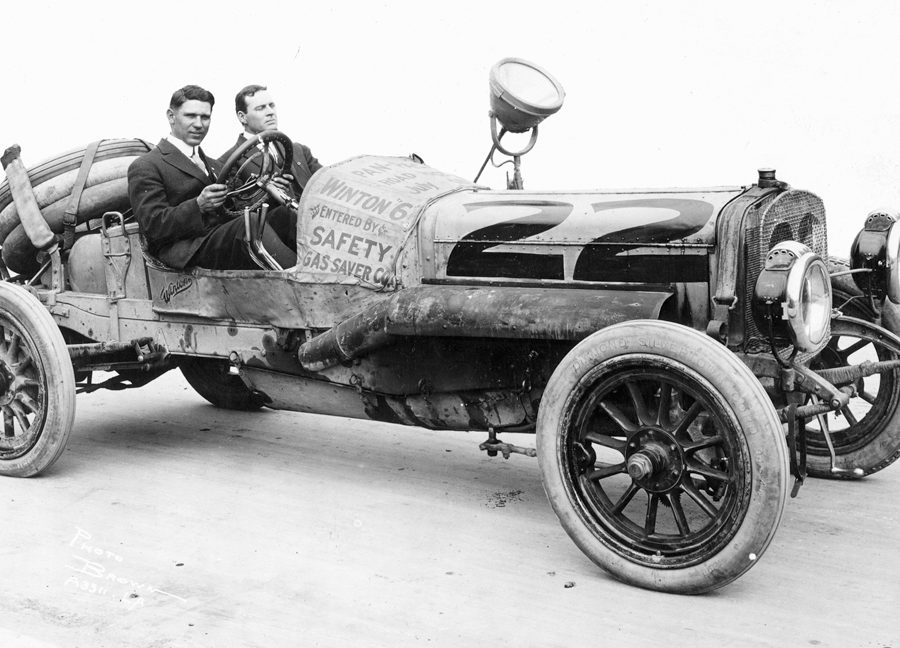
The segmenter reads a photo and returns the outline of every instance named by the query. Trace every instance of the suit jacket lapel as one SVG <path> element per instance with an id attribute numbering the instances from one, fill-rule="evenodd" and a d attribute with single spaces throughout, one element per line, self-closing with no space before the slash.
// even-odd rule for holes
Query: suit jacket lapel
<path id="1" fill-rule="evenodd" d="M 206 185 L 211 183 L 211 178 L 205 174 L 187 157 L 167 140 L 164 139 L 159 142 L 158 148 L 163 158 L 163 160 L 176 168 L 198 179 Z"/>
<path id="2" fill-rule="evenodd" d="M 293 159 L 291 172 L 294 178 L 295 183 L 299 186 L 301 190 L 305 187 L 305 175 L 301 166 L 296 160 Z"/>
<path id="3" fill-rule="evenodd" d="M 293 146 L 292 173 L 296 183 L 302 192 L 311 174 L 301 157 L 302 151 L 299 146 Z"/>
<path id="4" fill-rule="evenodd" d="M 243 158 L 244 161 L 238 161 L 239 165 L 244 164 L 245 160 L 247 164 L 246 171 L 253 174 L 259 175 L 261 171 L 261 166 L 260 162 L 261 158 L 261 151 L 257 148 L 251 147 L 244 153 Z M 242 132 L 238 137 L 236 145 L 237 148 L 244 145 L 248 138 Z"/>
<path id="5" fill-rule="evenodd" d="M 250 161 L 252 168 L 248 167 L 251 173 L 258 173 L 260 169 L 259 165 L 256 159 L 250 160 L 254 153 L 252 148 L 246 150 L 243 154 L 241 159 L 236 163 L 240 166 L 246 161 Z M 237 141 L 234 147 L 235 151 L 246 143 L 248 138 L 242 133 L 238 135 Z"/>

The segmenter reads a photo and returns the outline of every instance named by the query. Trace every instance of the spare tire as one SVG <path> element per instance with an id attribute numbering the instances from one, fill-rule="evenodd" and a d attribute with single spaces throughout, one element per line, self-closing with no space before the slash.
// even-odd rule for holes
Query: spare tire
<path id="1" fill-rule="evenodd" d="M 77 171 L 80 167 L 88 145 L 62 153 L 27 170 L 31 184 L 35 187 L 68 171 Z M 101 142 L 94 158 L 95 163 L 111 158 L 128 157 L 136 157 L 152 149 L 153 145 L 142 139 L 106 139 Z M 0 212 L 13 202 L 8 184 L 5 180 L 0 186 Z"/>
<path id="2" fill-rule="evenodd" d="M 130 208 L 127 192 L 127 168 L 135 158 L 151 149 L 151 145 L 142 140 L 102 140 L 91 166 L 80 200 L 77 223 L 98 217 L 108 211 L 126 211 Z M 86 147 L 63 154 L 41 164 L 28 171 L 38 206 L 52 231 L 58 234 L 63 232 L 63 218 L 83 160 Z M 0 187 L 0 241 L 3 261 L 13 272 L 31 274 L 40 267 L 36 259 L 36 250 L 22 228 L 17 210 L 10 193 L 8 183 L 4 182 Z"/>

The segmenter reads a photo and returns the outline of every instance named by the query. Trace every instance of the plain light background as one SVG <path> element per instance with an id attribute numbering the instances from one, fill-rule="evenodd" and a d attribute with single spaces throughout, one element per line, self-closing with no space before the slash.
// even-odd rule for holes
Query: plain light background
<path id="1" fill-rule="evenodd" d="M 780 179 L 823 196 L 829 214 L 831 253 L 844 254 L 869 210 L 900 205 L 900 126 L 896 69 L 900 54 L 900 4 L 883 1 L 857 2 L 820 1 L 732 3 L 712 2 L 489 2 L 355 1 L 262 3 L 225 1 L 92 2 L 70 3 L 34 0 L 3 8 L 3 100 L 0 104 L 0 148 L 20 143 L 26 167 L 98 138 L 139 137 L 155 141 L 168 132 L 165 111 L 171 92 L 188 83 L 203 85 L 216 95 L 212 128 L 203 148 L 216 156 L 232 144 L 239 129 L 233 110 L 234 93 L 249 82 L 268 85 L 279 106 L 281 131 L 308 145 L 324 164 L 363 153 L 397 155 L 417 152 L 432 166 L 473 179 L 489 148 L 488 75 L 491 65 L 505 56 L 522 57 L 542 65 L 561 81 L 568 95 L 561 111 L 543 124 L 536 148 L 523 159 L 527 189 L 566 189 L 739 185 L 754 183 L 758 167 L 776 167 Z M 504 188 L 506 167 L 487 170 L 482 181 L 494 188 Z"/>

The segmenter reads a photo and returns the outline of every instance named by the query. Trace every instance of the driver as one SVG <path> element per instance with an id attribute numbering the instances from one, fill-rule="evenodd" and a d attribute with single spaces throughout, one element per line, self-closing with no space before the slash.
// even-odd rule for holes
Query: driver
<path id="1" fill-rule="evenodd" d="M 171 131 L 154 149 L 136 159 L 128 168 L 128 195 L 136 218 L 147 243 L 149 252 L 171 267 L 179 269 L 193 265 L 218 269 L 257 269 L 243 242 L 244 224 L 242 216 L 229 216 L 223 209 L 227 186 L 216 181 L 222 166 L 215 160 L 207 157 L 200 147 L 209 129 L 214 99 L 212 93 L 198 86 L 189 85 L 175 91 L 166 112 Z M 262 241 L 267 250 L 284 269 L 296 264 L 296 215 L 289 207 L 277 207 L 268 212 L 267 224 L 262 234 Z"/>
<path id="2" fill-rule="evenodd" d="M 277 130 L 278 122 L 276 105 L 265 85 L 248 85 L 240 90 L 235 97 L 235 109 L 238 120 L 244 126 L 244 131 L 239 135 L 235 144 L 217 159 L 222 164 L 248 139 L 267 130 Z M 310 148 L 294 141 L 293 146 L 293 159 L 290 172 L 282 177 L 290 181 L 289 193 L 294 201 L 298 200 L 309 178 L 322 166 L 312 154 Z M 259 173 L 260 167 L 257 157 L 248 164 L 248 172 Z"/>

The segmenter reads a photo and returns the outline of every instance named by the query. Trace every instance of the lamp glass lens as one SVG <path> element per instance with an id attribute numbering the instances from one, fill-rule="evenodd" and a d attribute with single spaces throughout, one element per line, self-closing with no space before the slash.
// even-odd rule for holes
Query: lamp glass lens
<path id="1" fill-rule="evenodd" d="M 820 344 L 829 330 L 832 304 L 831 300 L 829 278 L 825 269 L 821 263 L 813 263 L 809 268 L 804 279 L 801 298 L 802 310 L 802 320 L 807 339 L 814 345 Z"/>
<path id="2" fill-rule="evenodd" d="M 519 62 L 511 61 L 503 64 L 496 72 L 497 79 L 504 88 L 520 100 L 536 108 L 550 109 L 557 106 L 560 101 L 559 93 L 553 82 L 543 73 L 528 65 Z"/>

